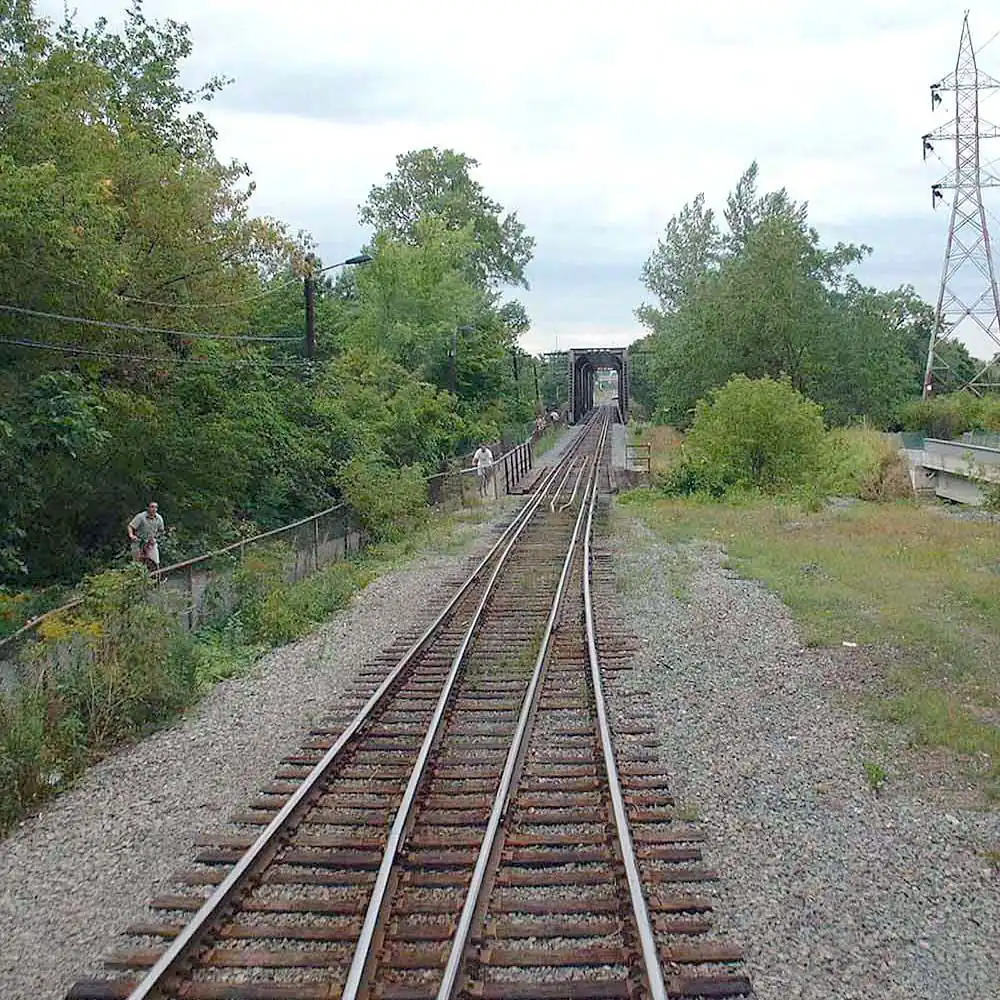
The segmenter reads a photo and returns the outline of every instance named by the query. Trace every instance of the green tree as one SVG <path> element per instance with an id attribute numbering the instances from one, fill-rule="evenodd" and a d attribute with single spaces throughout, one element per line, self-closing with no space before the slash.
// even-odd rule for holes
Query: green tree
<path id="1" fill-rule="evenodd" d="M 31 313 L 0 313 L 0 338 L 45 344 L 44 350 L 0 343 L 0 578 L 68 582 L 124 554 L 123 523 L 152 497 L 169 520 L 168 561 L 308 514 L 370 484 L 391 483 L 401 467 L 410 485 L 480 436 L 493 440 L 531 415 L 532 395 L 518 340 L 530 322 L 520 302 L 501 303 L 498 284 L 521 281 L 533 244 L 516 217 L 491 200 L 469 176 L 475 160 L 432 149 L 399 157 L 400 174 L 375 190 L 368 206 L 376 220 L 375 259 L 369 266 L 324 274 L 316 280 L 317 357 L 303 361 L 304 304 L 302 279 L 311 238 L 251 212 L 253 183 L 246 165 L 215 156 L 215 132 L 202 109 L 225 81 L 188 87 L 182 70 L 192 46 L 186 24 L 147 21 L 141 2 L 130 3 L 121 33 L 102 20 L 86 28 L 70 15 L 57 27 L 36 17 L 26 0 L 0 0 L 0 299 Z M 450 393 L 452 340 L 458 339 L 456 393 Z M 393 213 L 392 206 L 413 194 L 409 213 Z M 421 493 L 406 489 L 406 505 Z"/>
<path id="2" fill-rule="evenodd" d="M 647 341 L 652 351 L 649 382 L 655 384 L 659 418 L 685 427 L 692 419 L 696 402 L 733 375 L 787 377 L 793 386 L 822 404 L 829 420 L 842 423 L 860 414 L 887 425 L 917 376 L 906 351 L 922 316 L 916 302 L 879 294 L 860 285 L 848 270 L 870 252 L 868 247 L 840 244 L 825 249 L 816 231 L 807 225 L 806 205 L 793 202 L 784 190 L 757 195 L 755 162 L 742 176 L 723 213 L 729 230 L 721 235 L 700 199 L 677 215 L 643 273 L 648 287 L 659 295 L 665 308 L 639 314 L 654 331 Z M 692 231 L 699 237 L 681 238 Z"/>
<path id="3" fill-rule="evenodd" d="M 759 196 L 757 192 L 758 163 L 754 160 L 740 178 L 727 199 L 724 217 L 729 230 L 723 242 L 729 254 L 739 254 L 746 246 L 753 232 L 767 220 L 779 220 L 797 229 L 805 229 L 808 211 L 807 203 L 797 203 L 791 199 L 785 188 Z"/>
<path id="4" fill-rule="evenodd" d="M 664 234 L 643 266 L 641 277 L 644 284 L 657 298 L 658 309 L 645 306 L 637 310 L 640 320 L 655 328 L 662 317 L 676 311 L 702 278 L 720 264 L 723 252 L 723 238 L 711 209 L 706 209 L 704 193 L 699 193 L 691 203 L 687 203 L 668 223 Z"/>
<path id="5" fill-rule="evenodd" d="M 739 374 L 698 403 L 695 420 L 685 443 L 686 460 L 697 468 L 705 480 L 730 486 L 748 486 L 771 490 L 809 481 L 819 460 L 825 430 L 820 407 L 800 394 L 787 380 L 776 380 L 766 377 L 755 381 Z"/>
<path id="6" fill-rule="evenodd" d="M 515 213 L 507 213 L 502 205 L 487 196 L 480 184 L 471 178 L 470 171 L 479 165 L 477 160 L 452 150 L 434 147 L 413 151 L 397 156 L 395 173 L 388 173 L 384 184 L 372 188 L 366 201 L 360 208 L 360 221 L 372 226 L 377 235 L 386 235 L 408 244 L 419 244 L 428 234 L 421 226 L 427 215 L 440 218 L 448 230 L 463 230 L 471 226 L 474 245 L 469 261 L 471 271 L 485 286 L 494 287 L 504 284 L 528 286 L 524 271 L 532 256 L 534 243 Z"/>

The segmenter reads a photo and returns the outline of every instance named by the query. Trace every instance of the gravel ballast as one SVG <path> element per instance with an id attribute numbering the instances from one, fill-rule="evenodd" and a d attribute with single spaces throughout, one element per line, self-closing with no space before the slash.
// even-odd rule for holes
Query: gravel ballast
<path id="1" fill-rule="evenodd" d="M 650 690 L 644 705 L 655 721 L 677 801 L 696 809 L 709 835 L 705 860 L 722 874 L 715 920 L 718 931 L 743 946 L 759 1000 L 950 1000 L 1000 997 L 1000 877 L 985 854 L 1000 847 L 1000 813 L 983 808 L 954 767 L 934 767 L 935 755 L 908 749 L 903 733 L 867 718 L 854 695 L 869 675 L 863 649 L 808 649 L 785 606 L 759 584 L 734 577 L 717 547 L 666 544 L 619 508 L 613 542 L 620 609 L 641 647 L 633 668 L 611 687 L 620 706 L 635 704 L 628 691 Z M 877 797 L 866 779 L 865 761 L 882 764 L 890 777 Z"/>
<path id="2" fill-rule="evenodd" d="M 499 529 L 496 521 L 466 527 L 462 553 L 425 555 L 375 580 L 318 631 L 263 658 L 247 675 L 220 683 L 198 706 L 174 725 L 92 767 L 77 785 L 20 825 L 0 846 L 0 996 L 5 1000 L 60 1000 L 75 979 L 101 971 L 100 958 L 127 924 L 147 916 L 145 905 L 193 857 L 192 837 L 221 827 L 257 788 L 271 779 L 283 755 L 295 749 L 309 728 L 331 713 L 361 667 L 398 636 L 426 624 L 429 609 L 444 604 L 449 584 L 487 550 Z"/>

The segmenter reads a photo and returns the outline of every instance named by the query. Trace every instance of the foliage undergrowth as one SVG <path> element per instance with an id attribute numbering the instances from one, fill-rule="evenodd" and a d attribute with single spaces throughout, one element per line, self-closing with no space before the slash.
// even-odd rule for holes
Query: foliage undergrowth
<path id="1" fill-rule="evenodd" d="M 77 774 L 88 761 L 117 744 L 132 739 L 190 703 L 199 685 L 193 643 L 181 630 L 174 615 L 147 600 L 152 586 L 143 568 L 131 565 L 128 569 L 98 574 L 84 581 L 83 604 L 38 626 L 41 642 L 32 648 L 27 669 L 30 680 L 13 694 L 0 697 L 0 828 L 5 828 Z"/>
<path id="2" fill-rule="evenodd" d="M 875 712 L 907 728 L 915 743 L 948 748 L 962 757 L 988 794 L 1000 797 L 1000 676 L 992 665 L 1000 661 L 1000 538 L 992 524 L 951 519 L 913 502 L 862 503 L 810 512 L 793 498 L 745 494 L 719 502 L 700 497 L 677 498 L 647 489 L 623 496 L 651 527 L 669 541 L 707 540 L 724 546 L 732 566 L 748 578 L 758 579 L 780 596 L 802 626 L 809 644 L 839 646 L 845 640 L 864 646 L 883 672 L 884 694 L 871 706 Z"/>
<path id="3" fill-rule="evenodd" d="M 84 604 L 39 626 L 41 638 L 22 669 L 31 680 L 12 694 L 0 695 L 0 833 L 68 785 L 95 759 L 171 720 L 191 706 L 218 681 L 243 673 L 267 650 L 307 634 L 378 575 L 422 550 L 452 551 L 469 540 L 472 525 L 487 514 L 475 510 L 451 514 L 429 512 L 407 532 L 385 532 L 385 539 L 347 560 L 335 562 L 298 582 L 288 583 L 294 552 L 284 544 L 251 551 L 232 575 L 237 604 L 225 620 L 208 625 L 192 636 L 183 630 L 175 610 L 151 601 L 155 590 L 144 570 L 134 566 L 93 576 L 83 585 Z"/>
<path id="4" fill-rule="evenodd" d="M 26 622 L 69 601 L 69 589 L 61 586 L 44 587 L 31 590 L 18 590 L 0 585 L 0 639 L 15 632 Z"/>
<path id="5" fill-rule="evenodd" d="M 652 485 L 665 495 L 734 500 L 761 495 L 792 497 L 811 510 L 820 510 L 829 495 L 852 496 L 880 502 L 911 497 L 912 489 L 908 472 L 898 449 L 886 435 L 862 425 L 825 431 L 819 407 L 799 393 L 786 381 L 767 378 L 751 380 L 740 374 L 699 403 L 692 428 L 684 439 L 670 427 L 641 427 L 633 429 L 633 437 L 651 444 Z"/>
<path id="6" fill-rule="evenodd" d="M 965 391 L 961 391 L 926 399 L 915 399 L 901 406 L 898 418 L 904 430 L 923 433 L 930 437 L 946 440 L 952 440 L 969 431 L 1000 431 L 1000 399 L 993 395 L 977 396 Z"/>
<path id="7" fill-rule="evenodd" d="M 376 454 L 356 455 L 341 469 L 337 477 L 337 483 L 350 507 L 359 515 L 368 531 L 378 540 L 398 539 L 418 524 L 426 514 L 427 484 L 419 467 L 392 468 Z"/>

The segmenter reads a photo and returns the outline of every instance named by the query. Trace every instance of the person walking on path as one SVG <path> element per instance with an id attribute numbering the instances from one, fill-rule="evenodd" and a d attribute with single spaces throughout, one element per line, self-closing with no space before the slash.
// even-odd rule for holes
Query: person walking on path
<path id="1" fill-rule="evenodd" d="M 492 468 L 494 459 L 491 451 L 485 442 L 483 442 L 473 456 L 473 461 L 476 467 L 479 480 L 479 490 L 480 496 L 485 497 L 487 493 Z"/>
<path id="2" fill-rule="evenodd" d="M 158 570 L 160 560 L 157 540 L 165 533 L 164 520 L 158 512 L 158 503 L 150 502 L 145 510 L 135 515 L 128 524 L 127 533 L 132 545 L 132 556 L 138 562 L 145 563 L 152 572 Z"/>

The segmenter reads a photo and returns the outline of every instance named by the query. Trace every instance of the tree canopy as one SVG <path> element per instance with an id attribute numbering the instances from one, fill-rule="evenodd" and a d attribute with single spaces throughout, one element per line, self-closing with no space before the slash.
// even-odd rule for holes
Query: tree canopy
<path id="1" fill-rule="evenodd" d="M 361 215 L 373 228 L 371 264 L 331 274 L 316 260 L 316 358 L 305 359 L 303 276 L 313 240 L 251 210 L 254 185 L 247 164 L 219 160 L 205 105 L 227 82 L 216 77 L 193 89 L 182 85 L 181 66 L 192 50 L 187 26 L 174 21 L 151 22 L 139 0 L 132 0 L 120 33 L 103 20 L 85 27 L 72 14 L 56 25 L 36 17 L 28 0 L 8 0 L 0 6 L 0 577 L 10 582 L 68 581 L 124 553 L 124 522 L 151 498 L 158 499 L 171 531 L 164 552 L 170 561 L 316 511 L 346 495 L 365 496 L 357 476 L 392 483 L 391 470 L 409 467 L 424 476 L 480 438 L 494 439 L 531 421 L 536 400 L 517 340 L 530 323 L 520 303 L 501 301 L 500 283 L 522 283 L 533 243 L 521 224 L 468 177 L 477 161 L 455 151 L 413 151 L 397 158 L 398 174 L 373 193 Z"/>
<path id="2" fill-rule="evenodd" d="M 428 216 L 437 217 L 447 230 L 467 230 L 472 239 L 468 262 L 471 273 L 486 286 L 495 287 L 504 284 L 526 286 L 525 269 L 532 256 L 534 243 L 515 213 L 507 213 L 502 205 L 487 196 L 480 184 L 471 177 L 470 171 L 479 165 L 477 160 L 450 149 L 432 147 L 401 154 L 396 158 L 396 171 L 387 175 L 384 184 L 373 186 L 366 201 L 360 208 L 360 220 L 372 226 L 376 233 L 410 244 L 419 244 L 426 236 L 420 225 Z"/>
<path id="3" fill-rule="evenodd" d="M 734 376 L 787 378 L 794 389 L 821 403 L 829 421 L 841 423 L 862 415 L 882 425 L 892 422 L 901 402 L 920 389 L 922 362 L 933 314 L 909 286 L 886 292 L 862 286 L 850 271 L 871 252 L 868 247 L 842 243 L 826 248 L 808 221 L 807 204 L 795 202 L 784 189 L 758 194 L 756 163 L 752 163 L 727 199 L 721 225 L 700 193 L 671 220 L 643 268 L 642 278 L 657 304 L 639 306 L 636 316 L 652 331 L 644 343 L 651 356 L 648 377 L 636 389 L 662 418 L 683 426 L 691 421 L 697 401 Z M 966 363 L 956 348 L 956 364 Z"/>

